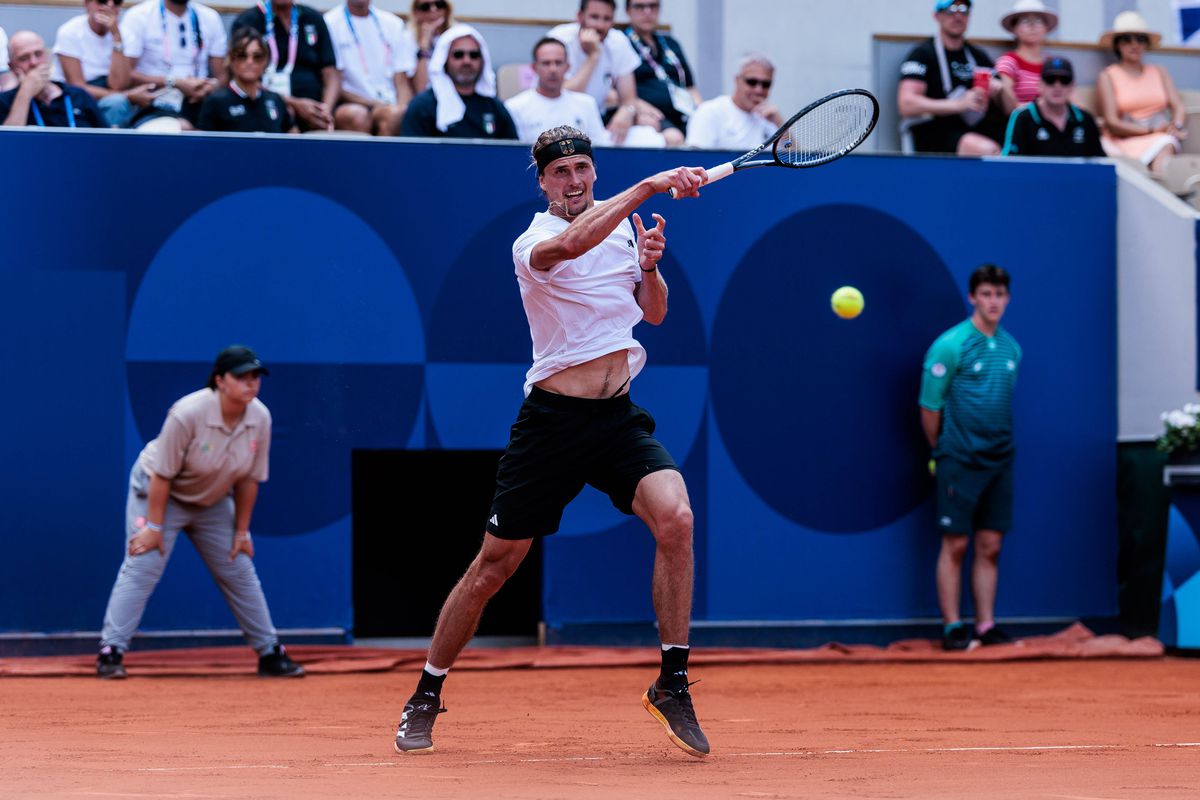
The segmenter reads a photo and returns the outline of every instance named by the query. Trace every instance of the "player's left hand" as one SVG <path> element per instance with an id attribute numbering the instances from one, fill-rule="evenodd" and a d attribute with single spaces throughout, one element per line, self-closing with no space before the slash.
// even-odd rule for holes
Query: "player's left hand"
<path id="1" fill-rule="evenodd" d="M 639 215 L 636 213 L 632 216 L 637 235 L 639 255 L 639 262 L 643 270 L 649 271 L 655 268 L 665 250 L 665 219 L 655 212 L 652 216 L 656 221 L 656 226 L 647 232 Z"/>
<path id="2" fill-rule="evenodd" d="M 253 558 L 254 554 L 254 550 L 253 541 L 249 532 L 239 534 L 235 534 L 233 546 L 228 557 L 232 563 L 239 553 L 245 553 L 248 557 Z"/>

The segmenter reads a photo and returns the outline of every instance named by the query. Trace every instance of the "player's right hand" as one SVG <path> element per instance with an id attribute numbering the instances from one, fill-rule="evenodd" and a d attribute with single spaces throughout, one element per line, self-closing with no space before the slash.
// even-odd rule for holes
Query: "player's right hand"
<path id="1" fill-rule="evenodd" d="M 165 557 L 162 532 L 155 531 L 143 526 L 130 540 L 128 551 L 131 556 L 140 556 L 157 549 Z"/>
<path id="2" fill-rule="evenodd" d="M 669 192 L 674 199 L 699 196 L 699 189 L 707 180 L 707 173 L 705 169 L 700 167 L 679 167 L 656 174 L 651 180 L 657 192 Z"/>

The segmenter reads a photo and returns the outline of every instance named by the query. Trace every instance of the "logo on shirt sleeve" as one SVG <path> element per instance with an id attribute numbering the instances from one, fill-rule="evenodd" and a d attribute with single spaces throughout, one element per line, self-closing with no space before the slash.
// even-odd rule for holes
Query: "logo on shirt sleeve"
<path id="1" fill-rule="evenodd" d="M 930 369 L 931 374 L 936 378 L 940 378 L 945 377 L 947 370 L 946 366 L 942 362 L 937 362 L 932 365 Z"/>
<path id="2" fill-rule="evenodd" d="M 900 68 L 900 73 L 902 77 L 925 77 L 927 70 L 926 64 L 915 61 L 905 61 Z"/>

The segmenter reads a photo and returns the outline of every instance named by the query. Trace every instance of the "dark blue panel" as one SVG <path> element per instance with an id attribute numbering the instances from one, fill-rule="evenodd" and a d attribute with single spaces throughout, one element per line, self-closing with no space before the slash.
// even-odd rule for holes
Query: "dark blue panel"
<path id="1" fill-rule="evenodd" d="M 0 357 L 9 373 L 0 397 L 0 414 L 6 421 L 3 449 L 3 501 L 0 505 L 0 529 L 6 554 L 0 561 L 0 630 L 48 630 L 97 629 L 121 555 L 106 536 L 111 526 L 119 537 L 124 506 L 123 431 L 124 274 L 108 272 L 25 271 L 0 273 L 0 318 L 5 326 L 0 341 Z"/>
<path id="2" fill-rule="evenodd" d="M 263 390 L 277 427 L 272 472 L 253 525 L 264 535 L 260 563 L 277 623 L 290 626 L 349 625 L 349 452 L 353 447 L 500 447 L 518 405 L 530 350 L 511 261 L 511 242 L 540 203 L 524 146 L 114 135 L 0 131 L 7 180 L 23 191 L 0 193 L 4 324 L 10 365 L 46 353 L 33 400 L 9 391 L 12 448 L 4 483 L 23 503 L 7 507 L 6 531 L 31 530 L 52 516 L 54 541 L 16 542 L 3 585 L 3 630 L 95 629 L 120 557 L 121 518 L 128 463 L 177 397 L 202 383 L 213 352 L 234 340 L 257 346 L 274 369 Z M 921 354 L 937 332 L 962 318 L 965 276 L 984 260 L 1012 270 L 1014 299 L 1005 323 L 1026 349 L 1016 400 L 1018 450 L 1016 522 L 1002 559 L 1000 615 L 1106 614 L 1115 610 L 1115 233 L 1115 186 L 1111 166 L 854 156 L 813 171 L 756 170 L 705 189 L 701 200 L 650 199 L 640 212 L 666 215 L 671 312 L 662 326 L 637 328 L 650 359 L 632 391 L 658 419 L 660 435 L 684 465 L 697 514 L 697 619 L 906 618 L 936 614 L 931 573 L 936 546 L 916 404 Z M 563 531 L 548 547 L 547 620 L 647 618 L 652 544 L 642 527 L 591 497 L 568 511 Z M 182 556 L 154 598 L 148 624 L 166 628 L 230 624 L 202 571 Z M 600 150 L 597 195 L 609 197 L 643 176 L 679 163 L 681 153 Z M 844 283 L 865 289 L 868 311 L 854 322 L 832 317 L 828 294 Z M 1053 230 L 980 212 L 1020 207 L 1022 219 L 1055 219 Z"/>

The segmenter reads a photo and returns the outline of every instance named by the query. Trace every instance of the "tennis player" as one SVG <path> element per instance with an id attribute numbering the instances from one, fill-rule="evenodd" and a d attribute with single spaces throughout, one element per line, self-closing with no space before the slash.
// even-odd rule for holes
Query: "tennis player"
<path id="1" fill-rule="evenodd" d="M 498 469 L 496 490 L 480 551 L 443 605 L 416 691 L 405 706 L 394 744 L 398 753 L 432 751 L 432 729 L 438 714 L 445 711 L 440 695 L 446 674 L 474 633 L 486 603 L 512 575 L 529 550 L 533 539 L 557 532 L 564 508 L 588 483 L 606 493 L 621 512 L 640 516 L 656 539 L 652 592 L 662 643 L 661 673 L 642 698 L 644 708 L 665 727 L 670 740 L 692 756 L 707 756 L 710 746 L 696 719 L 688 682 L 688 634 L 693 588 L 692 513 L 686 487 L 674 459 L 653 436 L 655 424 L 649 413 L 632 402 L 628 388 L 645 363 L 646 353 L 631 332 L 641 319 L 659 325 L 667 312 L 667 286 L 657 268 L 665 248 L 664 219 L 655 213 L 656 226 L 647 230 L 634 210 L 653 195 L 673 190 L 676 198 L 695 197 L 706 178 L 702 168 L 678 168 L 647 177 L 606 202 L 592 197 L 596 174 L 591 139 L 575 128 L 563 125 L 541 133 L 531 150 L 539 184 L 549 203 L 513 245 L 515 270 L 530 328 L 534 361 L 526 377 L 524 399 Z"/>

